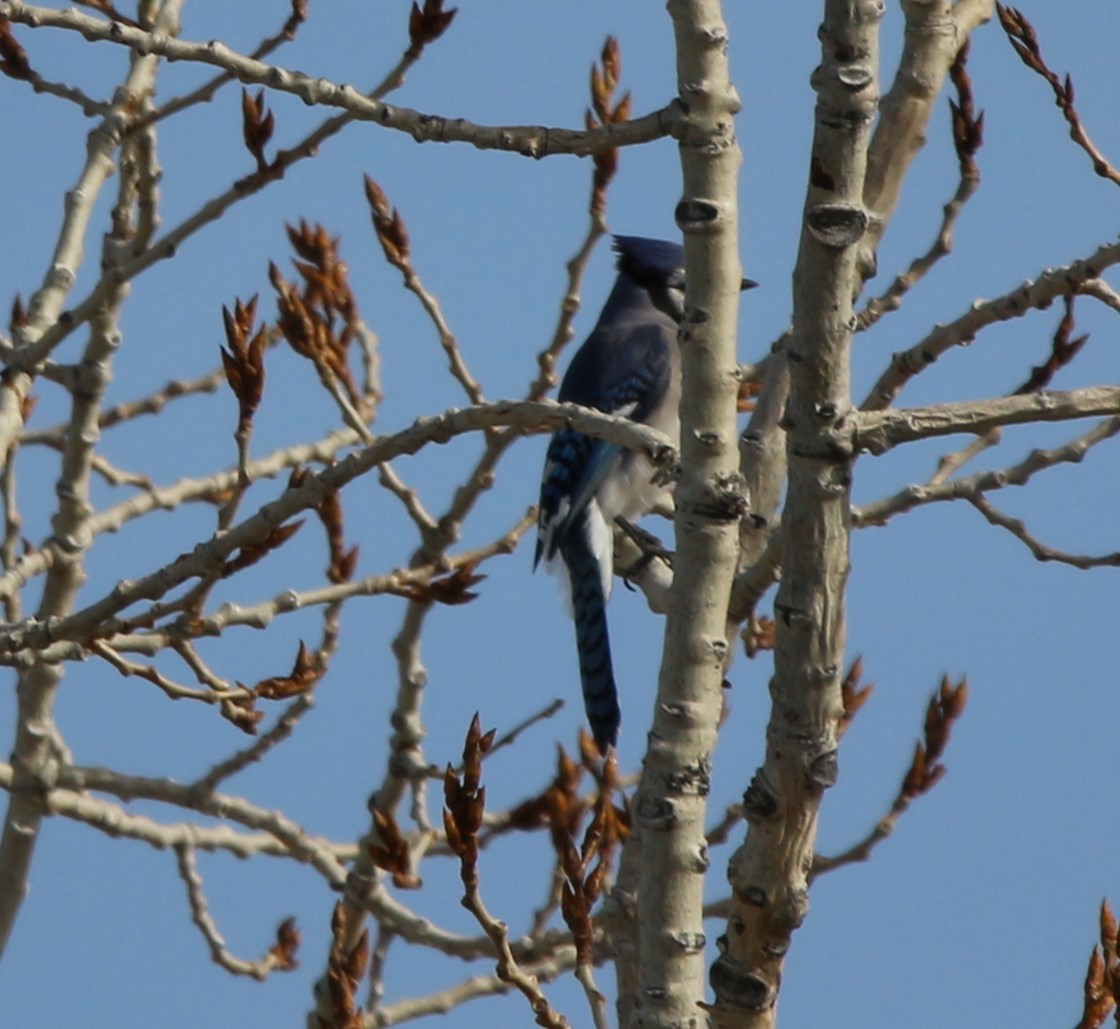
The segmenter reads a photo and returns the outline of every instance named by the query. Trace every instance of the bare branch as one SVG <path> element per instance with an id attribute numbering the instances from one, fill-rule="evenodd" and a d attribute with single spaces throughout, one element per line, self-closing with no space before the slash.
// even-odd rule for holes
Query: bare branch
<path id="1" fill-rule="evenodd" d="M 55 788 L 48 792 L 44 802 L 49 813 L 83 823 L 111 837 L 135 840 L 162 851 L 180 844 L 188 844 L 197 850 L 226 853 L 241 859 L 262 855 L 274 857 L 291 858 L 290 849 L 269 832 L 242 832 L 225 825 L 205 826 L 192 822 L 162 824 L 149 818 L 128 812 L 121 806 L 78 790 Z M 352 844 L 346 845 L 322 841 L 322 845 L 340 862 L 353 860 L 356 849 Z M 11 790 L 13 782 L 13 768 L 7 764 L 0 764 L 0 789 Z"/>
<path id="2" fill-rule="evenodd" d="M 314 706 L 314 693 L 305 693 L 300 695 L 285 709 L 271 729 L 261 735 L 254 743 L 214 766 L 192 784 L 192 789 L 201 792 L 212 792 L 223 782 L 261 760 L 273 749 L 293 733 L 303 715 Z"/>
<path id="3" fill-rule="evenodd" d="M 125 677 L 137 676 L 155 684 L 171 700 L 189 699 L 198 700 L 207 703 L 220 703 L 231 700 L 243 699 L 248 696 L 247 691 L 240 687 L 228 687 L 218 690 L 199 690 L 176 683 L 153 667 L 127 660 L 111 646 L 103 640 L 94 640 L 89 645 L 92 652 L 106 660 Z"/>
<path id="4" fill-rule="evenodd" d="M 503 427 L 522 433 L 546 432 L 564 425 L 609 441 L 643 450 L 657 468 L 673 463 L 675 452 L 661 434 L 643 425 L 570 404 L 505 401 L 418 420 L 410 429 L 383 438 L 319 473 L 307 476 L 304 485 L 286 491 L 278 500 L 264 506 L 261 511 L 158 571 L 131 582 L 118 583 L 109 595 L 73 614 L 48 625 L 38 622 L 0 633 L 0 654 L 28 647 L 38 648 L 61 639 L 79 639 L 138 601 L 157 598 L 190 578 L 209 576 L 233 553 L 266 540 L 281 525 L 372 468 L 396 456 L 415 453 L 426 445 L 445 442 L 466 432 Z M 18 585 L 20 579 L 11 572 L 0 578 L 0 595 Z"/>
<path id="5" fill-rule="evenodd" d="M 282 845 L 287 856 L 316 870 L 333 889 L 341 889 L 346 880 L 346 871 L 339 854 L 352 855 L 352 850 L 339 850 L 327 841 L 309 834 L 301 827 L 279 812 L 260 807 L 238 796 L 194 788 L 172 780 L 127 775 L 102 768 L 68 766 L 59 771 L 58 786 L 64 790 L 102 792 L 127 800 L 141 798 L 160 802 L 239 824 L 249 829 L 266 832 Z"/>
<path id="6" fill-rule="evenodd" d="M 483 758 L 493 745 L 494 732 L 482 733 L 476 714 L 467 733 L 464 749 L 464 772 L 458 777 L 449 765 L 444 778 L 445 803 L 444 824 L 448 842 L 460 859 L 460 871 L 464 892 L 461 903 L 475 918 L 491 941 L 498 958 L 497 975 L 509 982 L 524 995 L 536 1017 L 536 1023 L 549 1029 L 568 1029 L 570 1022 L 551 1007 L 536 978 L 522 969 L 510 947 L 507 926 L 488 911 L 480 892 L 478 835 L 485 805 L 485 791 L 480 784 Z"/>
<path id="7" fill-rule="evenodd" d="M 504 747 L 512 746 L 522 734 L 535 725 L 552 717 L 564 707 L 565 701 L 561 698 L 556 698 L 543 708 L 515 725 L 501 735 L 497 736 L 490 749 L 491 755 Z"/>
<path id="8" fill-rule="evenodd" d="M 187 108 L 211 101 L 221 87 L 235 80 L 234 75 L 224 71 L 189 93 L 171 98 L 150 114 L 137 128 L 143 128 L 168 118 Z M 250 54 L 250 59 L 259 61 L 273 52 L 285 43 L 294 39 L 299 26 L 306 19 L 306 15 L 297 3 L 279 31 L 263 40 Z"/>
<path id="9" fill-rule="evenodd" d="M 396 1025 L 432 1014 L 445 1014 L 474 999 L 511 992 L 513 986 L 496 975 L 472 977 L 426 996 L 403 1000 L 383 1007 L 367 1016 L 363 1024 L 366 1029 Z M 530 963 L 525 966 L 541 982 L 550 982 L 576 965 L 574 948 L 560 949 L 554 957 Z"/>
<path id="10" fill-rule="evenodd" d="M 705 995 L 704 933 L 701 915 L 704 875 L 696 856 L 703 852 L 710 766 L 722 709 L 722 680 L 729 651 L 726 614 L 739 544 L 739 524 L 749 507 L 741 474 L 737 425 L 739 390 L 736 341 L 743 271 L 739 254 L 738 182 L 742 155 L 733 125 L 741 104 L 731 76 L 722 4 L 710 0 L 674 0 L 666 6 L 673 23 L 678 91 L 688 110 L 679 148 L 682 193 L 674 214 L 683 235 L 686 287 L 679 333 L 682 392 L 680 403 L 681 470 L 674 487 L 675 555 L 657 686 L 628 843 L 641 867 L 621 859 L 617 891 L 629 918 L 617 941 L 617 1017 L 620 1024 L 683 1025 L 703 1018 L 696 1005 Z M 635 921 L 656 930 L 638 932 Z"/>
<path id="11" fill-rule="evenodd" d="M 1033 281 L 1029 280 L 1010 292 L 992 300 L 974 302 L 967 313 L 950 322 L 938 326 L 917 344 L 894 355 L 889 368 L 883 373 L 861 405 L 862 410 L 880 410 L 890 405 L 909 381 L 950 349 L 971 343 L 982 329 L 997 322 L 1019 317 L 1034 309 L 1044 309 L 1059 297 L 1077 293 L 1084 282 L 1097 279 L 1103 270 L 1120 262 L 1120 242 L 1101 245 L 1092 255 L 1063 267 L 1048 269 Z"/>
<path id="12" fill-rule="evenodd" d="M 1035 30 L 1027 18 L 1019 10 L 996 3 L 1000 24 L 1017 54 L 1026 66 L 1041 76 L 1049 85 L 1054 95 L 1055 101 L 1068 124 L 1070 139 L 1091 158 L 1094 173 L 1120 186 L 1120 173 L 1105 157 L 1092 141 L 1081 122 L 1080 117 L 1074 105 L 1074 86 L 1068 73 L 1063 81 L 1050 69 L 1042 55 Z"/>
<path id="13" fill-rule="evenodd" d="M 574 334 L 572 324 L 580 306 L 579 288 L 589 259 L 597 242 L 606 232 L 605 211 L 596 207 L 593 194 L 588 230 L 578 250 L 566 263 L 567 285 L 550 343 L 538 354 L 537 361 L 539 373 L 529 388 L 528 396 L 533 399 L 543 397 L 557 382 L 555 371 L 557 361 L 563 349 L 570 341 Z"/>
<path id="14" fill-rule="evenodd" d="M 610 123 L 590 131 L 533 126 L 483 126 L 461 119 L 444 118 L 371 100 L 352 87 L 264 63 L 239 54 L 217 41 L 198 44 L 87 16 L 73 9 L 61 11 L 10 0 L 0 0 L 0 17 L 35 28 L 48 27 L 78 32 L 89 41 L 106 41 L 131 48 L 141 55 L 158 55 L 173 61 L 188 61 L 216 66 L 247 85 L 260 85 L 297 96 L 307 104 L 340 108 L 353 118 L 410 134 L 418 142 L 466 142 L 479 149 L 496 149 L 535 158 L 561 153 L 587 156 L 597 152 L 635 145 L 673 134 L 680 118 L 677 104 L 621 124 Z"/>
<path id="15" fill-rule="evenodd" d="M 1025 485 L 1036 473 L 1063 463 L 1080 463 L 1092 447 L 1120 433 L 1120 417 L 1100 421 L 1094 428 L 1061 447 L 1048 450 L 1035 449 L 1019 464 L 997 470 L 980 472 L 966 478 L 951 479 L 943 478 L 940 472 L 924 486 L 913 485 L 890 497 L 859 507 L 852 507 L 852 523 L 855 528 L 885 524 L 890 517 L 927 504 L 949 501 L 998 490 L 1008 486 Z M 990 440 L 990 432 L 979 440 Z"/>
<path id="16" fill-rule="evenodd" d="M 366 196 L 370 207 L 374 229 L 388 262 L 401 272 L 405 289 L 415 295 L 436 330 L 441 345 L 447 357 L 450 374 L 461 386 L 469 401 L 474 404 L 484 403 L 483 390 L 469 371 L 456 338 L 446 320 L 437 299 L 426 289 L 412 262 L 410 245 L 406 228 L 399 210 L 391 208 L 387 196 L 379 185 L 368 175 L 364 179 Z"/>
<path id="17" fill-rule="evenodd" d="M 1045 545 L 1027 530 L 1023 520 L 1013 518 L 1000 511 L 982 495 L 973 493 L 965 496 L 966 500 L 980 512 L 992 525 L 1005 529 L 1026 545 L 1037 560 L 1045 562 L 1050 561 L 1069 565 L 1083 570 L 1098 567 L 1120 567 L 1120 552 L 1094 556 L 1069 553 Z"/>
<path id="18" fill-rule="evenodd" d="M 884 314 L 898 310 L 906 294 L 952 251 L 954 229 L 964 207 L 976 192 L 980 183 L 980 174 L 974 158 L 982 142 L 983 114 L 975 112 L 971 91 L 971 82 L 965 70 L 970 41 L 966 39 L 949 71 L 958 93 L 958 103 L 951 103 L 953 136 L 959 159 L 960 177 L 954 196 L 943 208 L 942 221 L 935 241 L 925 254 L 915 259 L 906 271 L 897 276 L 887 291 L 878 297 L 871 299 L 857 316 L 859 329 L 864 330 L 875 324 Z"/>
<path id="19" fill-rule="evenodd" d="M 1018 394 L 1038 391 L 1049 386 L 1056 373 L 1074 359 L 1088 339 L 1087 333 L 1075 339 L 1070 339 L 1075 323 L 1073 309 L 1075 296 L 1065 296 L 1064 300 L 1065 312 L 1052 338 L 1050 356 L 1040 365 L 1034 367 L 1028 379 L 1014 392 Z M 926 485 L 935 487 L 946 481 L 962 467 L 983 452 L 999 444 L 1002 438 L 1002 429 L 996 428 L 980 436 L 958 451 L 945 455 L 939 460 L 937 470 Z"/>
<path id="20" fill-rule="evenodd" d="M 856 449 L 879 455 L 898 445 L 916 440 L 965 432 L 982 434 L 998 427 L 1026 423 L 1062 421 L 1102 415 L 1120 415 L 1120 387 L 1089 387 L 1067 392 L 1043 391 L 981 401 L 949 403 L 923 408 L 878 410 L 853 413 L 853 440 Z"/>
<path id="21" fill-rule="evenodd" d="M 198 871 L 193 846 L 183 843 L 175 846 L 179 874 L 186 887 L 192 920 L 202 935 L 210 951 L 212 960 L 231 974 L 248 976 L 262 982 L 275 970 L 289 971 L 296 967 L 292 955 L 279 947 L 274 948 L 262 960 L 248 961 L 236 957 L 229 950 L 210 912 L 204 891 L 204 883 Z M 294 933 L 297 943 L 299 933 L 291 925 L 288 934 Z"/>
<path id="22" fill-rule="evenodd" d="M 894 111 L 879 105 L 879 24 L 885 7 L 876 1 L 826 0 L 820 34 L 821 61 L 812 78 L 816 99 L 812 155 L 793 289 L 793 323 L 785 349 L 789 365 L 789 393 L 782 422 L 787 434 L 788 484 L 781 529 L 781 582 L 775 604 L 775 652 L 765 761 L 743 796 L 748 835 L 727 866 L 733 893 L 726 943 L 712 965 L 709 980 L 717 999 L 711 1010 L 715 1027 L 772 1028 L 785 955 L 808 906 L 807 876 L 823 795 L 837 777 L 838 724 L 842 710 L 841 671 L 846 634 L 845 585 L 849 572 L 850 454 L 833 442 L 851 408 L 850 361 L 855 297 L 883 226 L 873 221 L 877 207 L 889 214 L 894 204 L 891 174 L 901 174 L 920 142 L 932 84 L 923 82 L 917 95 L 894 94 Z M 925 69 L 934 83 L 939 82 L 938 53 L 949 47 L 930 38 L 906 47 L 900 80 L 916 55 L 933 60 Z M 908 20 L 919 6 L 923 17 L 938 3 L 906 6 Z M 870 130 L 878 110 L 880 121 L 873 141 Z"/>
<path id="23" fill-rule="evenodd" d="M 109 112 L 110 104 L 94 99 L 77 87 L 66 83 L 46 79 L 33 69 L 29 67 L 26 75 L 20 77 L 27 81 L 35 93 L 50 95 L 76 105 L 86 117 L 103 117 Z"/>
<path id="24" fill-rule="evenodd" d="M 1090 296 L 1104 304 L 1115 312 L 1120 313 L 1120 294 L 1102 279 L 1090 279 L 1081 285 L 1079 292 L 1083 295 Z"/>
<path id="25" fill-rule="evenodd" d="M 959 54 L 961 46 L 976 26 L 991 17 L 995 0 L 929 0 L 919 3 L 906 3 L 903 7 L 906 25 L 895 78 L 883 95 L 879 106 L 878 119 L 868 151 L 868 166 L 862 197 L 870 216 L 869 232 L 862 244 L 871 254 L 875 253 L 896 210 L 907 173 L 927 139 L 929 119 L 947 73 Z M 863 259 L 861 274 L 864 278 L 874 269 L 874 261 Z"/>
<path id="26" fill-rule="evenodd" d="M 92 510 L 90 487 L 92 460 L 99 437 L 97 422 L 121 335 L 119 316 L 127 291 L 119 280 L 106 293 L 104 304 L 93 314 L 72 398 L 71 414 L 55 491 L 59 502 L 52 520 L 52 542 L 59 556 L 47 576 L 37 615 L 44 623 L 71 613 L 85 576 L 84 559 L 92 540 L 88 525 Z M 30 864 L 45 811 L 39 787 L 46 770 L 57 762 L 62 741 L 53 721 L 54 702 L 62 673 L 58 666 L 35 665 L 19 673 L 18 716 L 12 757 L 17 776 L 0 837 L 0 946 L 3 953 L 26 892 Z M 68 194 L 67 211 L 46 279 L 29 306 L 29 316 L 14 332 L 19 346 L 29 345 L 58 314 L 83 259 L 83 246 L 95 202 L 114 167 L 114 156 L 133 105 L 142 108 L 154 87 L 157 60 L 134 57 L 109 112 L 89 138 L 86 161 L 75 191 Z M 151 215 L 144 210 L 154 197 L 147 173 L 154 165 L 154 157 L 139 155 L 145 140 L 122 148 L 117 199 L 101 249 L 101 265 L 110 281 L 123 255 Z M 25 402 L 31 376 L 9 368 L 0 400 L 0 453 L 7 453 L 27 412 Z M 167 0 L 161 6 L 156 28 L 165 33 L 177 25 L 182 0 Z"/>
<path id="27" fill-rule="evenodd" d="M 424 731 L 421 716 L 423 689 L 428 677 L 421 655 L 420 638 L 431 604 L 417 602 L 408 606 L 401 628 L 391 644 L 398 668 L 398 688 L 391 723 L 394 727 L 386 777 L 375 795 L 378 807 L 392 811 L 408 788 L 412 795 L 412 816 L 419 826 L 428 825 L 426 809 L 428 767 L 421 747 Z M 422 544 L 412 557 L 413 566 L 445 562 L 447 548 L 458 538 L 463 521 L 478 501 L 494 484 L 497 465 L 514 440 L 512 433 L 487 433 L 484 451 L 455 493 L 447 509 L 436 523 L 436 531 L 421 531 Z M 527 400 L 540 400 L 554 383 L 553 370 L 557 355 L 571 335 L 571 320 L 578 308 L 577 288 L 593 244 L 605 230 L 601 201 L 606 198 L 593 187 L 590 228 L 582 249 L 568 264 L 569 285 L 553 340 L 537 359 L 540 371 L 528 391 Z M 403 226 L 390 214 L 382 227 L 382 244 L 390 261 L 406 248 Z M 365 835 L 353 876 L 361 882 L 372 873 L 364 857 L 378 838 L 375 824 Z M 357 896 L 347 898 L 356 911 L 361 901 Z"/>

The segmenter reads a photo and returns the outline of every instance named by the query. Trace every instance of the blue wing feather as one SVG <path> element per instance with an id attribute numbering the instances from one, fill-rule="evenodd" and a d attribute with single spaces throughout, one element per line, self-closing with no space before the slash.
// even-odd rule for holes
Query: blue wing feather
<path id="1" fill-rule="evenodd" d="M 622 325 L 609 331 L 599 327 L 578 352 L 562 384 L 558 399 L 578 403 L 608 413 L 624 414 L 636 421 L 643 421 L 666 388 L 671 373 L 670 338 L 663 326 L 654 324 Z M 600 485 L 622 458 L 622 448 L 569 429 L 554 433 L 548 449 L 540 496 L 539 535 L 534 564 L 555 557 L 561 538 L 578 525 Z M 616 345 L 624 340 L 625 348 Z"/>
<path id="2" fill-rule="evenodd" d="M 543 558 L 547 561 L 554 557 L 564 537 L 581 522 L 594 495 L 619 458 L 622 448 L 587 436 L 574 430 L 564 430 L 555 434 L 550 442 L 546 460 L 546 475 L 541 487 L 538 524 L 542 531 L 537 544 L 534 566 Z"/>

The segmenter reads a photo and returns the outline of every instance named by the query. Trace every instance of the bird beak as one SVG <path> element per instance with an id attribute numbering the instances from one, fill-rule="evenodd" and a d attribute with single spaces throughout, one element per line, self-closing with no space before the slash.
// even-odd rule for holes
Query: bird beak
<path id="1" fill-rule="evenodd" d="M 753 280 L 746 278 L 742 278 L 740 290 L 744 291 L 755 288 L 759 285 Z"/>

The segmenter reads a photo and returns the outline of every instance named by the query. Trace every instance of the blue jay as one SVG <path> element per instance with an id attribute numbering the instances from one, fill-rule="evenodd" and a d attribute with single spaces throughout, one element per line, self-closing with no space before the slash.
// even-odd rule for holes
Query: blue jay
<path id="1" fill-rule="evenodd" d="M 621 718 L 613 672 L 605 607 L 613 583 L 613 528 L 616 518 L 637 519 L 650 512 L 669 489 L 653 482 L 654 469 L 646 456 L 566 428 L 553 434 L 548 448 L 541 488 L 534 569 L 542 559 L 567 577 L 574 621 L 585 710 L 598 749 L 605 754 L 608 746 L 616 743 Z M 559 399 L 651 425 L 676 442 L 679 437 L 680 363 L 677 336 L 684 300 L 684 251 L 677 243 L 630 236 L 615 236 L 618 276 L 594 330 L 576 353 L 560 386 Z"/>

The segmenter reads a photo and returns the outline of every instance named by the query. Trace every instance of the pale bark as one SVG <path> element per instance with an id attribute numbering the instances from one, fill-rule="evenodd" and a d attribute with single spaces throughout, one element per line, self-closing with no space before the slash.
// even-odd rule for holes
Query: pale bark
<path id="1" fill-rule="evenodd" d="M 1117 293 L 1096 277 L 1120 259 L 1116 242 L 968 310 L 895 356 L 860 411 L 853 411 L 847 381 L 853 301 L 868 276 L 953 59 L 970 32 L 991 14 L 993 0 L 901 0 L 907 28 L 898 72 L 874 118 L 877 0 L 827 0 L 812 176 L 796 277 L 794 326 L 749 374 L 763 383 L 744 436 L 735 439 L 738 149 L 732 129 L 738 100 L 728 79 L 726 34 L 716 0 L 669 0 L 677 38 L 680 99 L 643 118 L 589 130 L 471 124 L 382 103 L 417 55 L 405 57 L 370 94 L 309 77 L 223 46 L 174 38 L 175 0 L 159 4 L 167 20 L 153 30 L 73 8 L 62 10 L 0 0 L 0 17 L 132 50 L 132 76 L 110 105 L 29 78 L 30 87 L 67 96 L 100 121 L 67 200 L 62 229 L 42 287 L 0 351 L 8 370 L 0 390 L 0 451 L 9 454 L 3 491 L 9 525 L 0 596 L 10 615 L 0 631 L 0 662 L 19 673 L 19 720 L 12 764 L 0 764 L 0 786 L 11 798 L 0 846 L 0 950 L 18 912 L 42 818 L 58 814 L 101 833 L 177 850 L 192 915 L 216 960 L 238 974 L 264 975 L 269 965 L 237 958 L 223 946 L 194 854 L 211 849 L 239 857 L 269 855 L 299 866 L 344 900 L 348 950 L 372 919 L 378 935 L 364 1025 L 394 1024 L 510 989 L 504 974 L 475 977 L 419 997 L 382 1005 L 384 957 L 394 940 L 458 960 L 492 957 L 496 935 L 505 959 L 543 982 L 577 965 L 571 933 L 550 926 L 556 881 L 523 938 L 485 914 L 482 934 L 464 935 L 390 885 L 368 845 L 382 842 L 375 826 L 355 842 L 331 841 L 226 790 L 224 781 L 267 756 L 312 702 L 308 692 L 270 730 L 190 784 L 74 766 L 52 718 L 65 663 L 94 658 L 173 697 L 220 706 L 248 691 L 205 664 L 198 638 L 272 626 L 290 613 L 383 593 L 408 601 L 393 647 L 396 678 L 384 776 L 370 786 L 380 811 L 400 811 L 413 863 L 449 853 L 431 811 L 425 635 L 441 581 L 516 548 L 533 516 L 468 551 L 455 547 L 505 454 L 524 436 L 565 426 L 645 452 L 664 469 L 677 464 L 677 450 L 646 427 L 569 405 L 542 402 L 570 330 L 582 262 L 606 226 L 599 210 L 572 273 L 556 333 L 542 353 L 525 401 L 488 403 L 435 299 L 414 277 L 409 284 L 434 326 L 453 381 L 471 403 L 377 438 L 334 382 L 347 427 L 251 461 L 247 444 L 237 468 L 162 486 L 105 462 L 97 430 L 222 382 L 222 375 L 170 385 L 131 407 L 102 409 L 128 283 L 273 179 L 244 176 L 157 238 L 153 126 L 233 78 L 301 97 L 330 115 L 297 145 L 276 154 L 276 178 L 353 120 L 366 120 L 424 141 L 459 142 L 531 156 L 594 153 L 674 133 L 681 145 L 684 185 L 676 216 L 686 243 L 689 294 L 681 338 L 685 379 L 674 555 L 653 556 L 619 535 L 615 569 L 642 587 L 652 608 L 668 617 L 653 728 L 617 887 L 596 919 L 596 956 L 616 963 L 621 1025 L 698 1026 L 706 1021 L 702 890 L 708 866 L 704 815 L 725 674 L 741 624 L 782 573 L 767 756 L 745 797 L 749 836 L 730 864 L 733 897 L 708 908 L 731 920 L 712 973 L 715 1025 L 773 1025 L 785 951 L 806 909 L 818 805 L 835 776 L 849 530 L 931 503 L 960 499 L 1043 558 L 1084 568 L 1120 563 L 1120 556 L 1056 551 L 991 504 L 993 492 L 1075 460 L 1120 431 L 1120 389 L 1102 387 L 898 410 L 890 406 L 911 377 L 991 324 L 1082 292 L 1119 311 Z M 234 557 L 372 470 L 417 529 L 416 551 L 380 574 L 184 612 L 176 588 L 213 580 Z M 943 475 L 852 512 L 848 493 L 853 461 L 915 440 L 1095 415 L 1111 417 L 1064 446 L 966 478 Z M 200 502 L 306 464 L 301 486 L 265 491 L 276 500 L 227 518 L 179 559 L 81 597 L 85 553 L 102 536 L 155 512 Z M 56 517 L 41 546 L 22 552 L 15 500 L 14 446 L 48 444 L 62 454 Z M 477 432 L 484 450 L 441 511 L 386 462 Z M 123 179 L 120 210 L 137 221 L 128 248 L 109 239 L 86 297 L 71 298 L 103 185 L 116 168 Z M 211 83 L 154 111 L 142 107 L 155 62 L 166 58 L 221 70 Z M 68 423 L 21 436 L 27 395 L 37 380 L 74 395 Z M 130 498 L 94 512 L 88 491 L 93 474 L 139 487 Z M 526 828 L 513 810 L 486 812 L 485 840 Z M 57 346 L 84 325 L 91 333 L 77 364 L 62 365 Z M 39 576 L 45 589 L 35 618 L 22 616 L 22 588 Z M 168 822 L 129 810 L 130 799 L 144 799 L 188 820 Z M 586 964 L 579 971 L 598 1026 L 603 1008 Z M 739 815 L 736 808 L 717 829 L 722 843 Z M 157 668 L 163 656 L 180 661 L 187 672 Z M 325 1002 L 308 1024 L 332 1024 Z M 337 618 L 327 614 L 324 638 L 337 636 Z M 501 871 L 487 853 L 482 874 Z"/>
<path id="2" fill-rule="evenodd" d="M 787 348 L 791 391 L 784 421 L 788 440 L 789 482 L 781 529 L 783 541 L 782 582 L 776 602 L 777 639 L 766 760 L 743 800 L 750 832 L 728 868 L 733 891 L 729 926 L 710 976 L 716 996 L 715 1026 L 770 1026 L 774 1022 L 783 958 L 808 908 L 807 872 L 812 861 L 820 800 L 837 773 L 837 722 L 842 711 L 840 684 L 845 635 L 844 590 L 848 573 L 849 489 L 851 466 L 849 361 L 853 300 L 860 282 L 860 254 L 868 224 L 863 195 L 869 134 L 877 103 L 878 26 L 883 6 L 875 1 L 826 0 L 821 36 L 823 59 L 812 80 L 818 94 L 812 164 L 794 287 L 794 320 Z"/>
<path id="3" fill-rule="evenodd" d="M 993 15 L 994 0 L 903 0 L 902 7 L 905 18 L 905 37 L 895 78 L 879 104 L 879 116 L 869 148 L 863 198 L 871 221 L 863 243 L 866 255 L 873 256 L 898 205 L 902 186 L 911 164 L 926 142 L 926 130 L 934 102 L 940 94 L 947 72 L 970 33 Z M 862 269 L 867 273 L 875 266 L 872 259 Z"/>
<path id="4" fill-rule="evenodd" d="M 781 561 L 775 677 L 766 762 L 744 797 L 749 823 L 747 842 L 731 861 L 732 914 L 711 979 L 717 998 L 715 1024 L 773 1025 L 784 954 L 809 905 L 806 872 L 811 862 L 820 797 L 836 776 L 835 720 L 840 711 L 839 678 L 844 646 L 843 592 L 847 574 L 848 486 L 855 453 L 848 380 L 851 304 L 875 269 L 877 248 L 896 209 L 907 170 L 926 140 L 926 127 L 948 70 L 969 33 L 991 16 L 993 1 L 905 0 L 906 34 L 898 71 L 882 102 L 873 135 L 867 136 L 875 113 L 879 4 L 827 4 L 822 36 L 825 60 L 814 79 L 819 97 L 809 196 L 794 289 L 794 324 L 767 363 L 759 405 L 743 438 L 743 465 L 756 507 L 742 534 L 744 546 L 730 614 L 733 624 L 747 616 L 774 575 L 772 562 Z M 777 538 L 768 522 L 776 508 L 785 463 L 773 444 L 772 413 L 787 399 L 788 498 Z"/>
<path id="5" fill-rule="evenodd" d="M 961 433 L 983 434 L 997 428 L 1017 424 L 1062 421 L 1120 413 L 1120 387 L 1099 386 L 1064 392 L 1047 391 L 996 398 L 987 400 L 947 403 L 925 408 L 899 409 L 856 413 L 853 418 L 855 443 L 859 449 L 881 454 L 896 446 L 917 440 Z"/>
<path id="6" fill-rule="evenodd" d="M 640 857 L 638 982 L 636 992 L 620 989 L 620 1022 L 646 1027 L 700 1025 L 703 1019 L 705 944 L 702 916 L 703 888 L 708 862 L 704 825 L 711 764 L 721 706 L 721 685 L 727 652 L 726 613 L 738 546 L 738 522 L 746 506 L 738 465 L 736 414 L 738 383 L 735 345 L 741 274 L 736 193 L 741 158 L 732 123 L 740 101 L 729 79 L 726 31 L 719 4 L 710 0 L 676 0 L 667 5 L 674 22 L 680 95 L 686 114 L 680 144 L 684 192 L 675 214 L 684 236 L 687 273 L 686 313 L 679 334 L 682 355 L 681 476 L 675 491 L 676 553 L 656 705 L 634 811 Z"/>
<path id="7" fill-rule="evenodd" d="M 879 117 L 870 140 L 863 198 L 870 223 L 860 249 L 860 274 L 863 279 L 875 274 L 878 248 L 898 205 L 901 187 L 912 162 L 926 142 L 926 129 L 948 70 L 969 34 L 992 16 L 995 0 L 906 0 L 902 5 L 907 24 L 897 72 L 879 107 Z M 751 516 L 742 523 L 742 554 L 729 614 L 729 637 L 750 613 L 760 596 L 777 578 L 771 566 L 780 556 L 774 521 L 786 479 L 785 438 L 777 423 L 788 396 L 788 370 L 785 366 L 785 354 L 789 341 L 788 331 L 775 345 L 773 355 L 766 360 L 761 397 L 742 438 L 742 466 L 751 499 Z"/>
<path id="8" fill-rule="evenodd" d="M 90 323 L 90 338 L 84 350 L 56 491 L 60 502 L 52 524 L 52 548 L 57 556 L 46 578 L 36 617 L 42 622 L 69 614 L 85 576 L 82 559 L 92 539 L 87 525 L 93 512 L 88 495 L 94 448 L 99 438 L 98 415 L 111 374 L 112 359 L 121 342 L 118 315 L 129 288 L 121 283 Z M 12 754 L 13 785 L 0 839 L 0 955 L 6 947 L 27 891 L 31 862 L 46 810 L 44 798 L 63 756 L 53 717 L 54 702 L 63 672 L 62 665 L 39 662 L 20 672 L 18 684 L 18 718 Z M 90 136 L 87 161 L 77 187 L 69 194 L 66 214 L 48 279 L 32 300 L 25 344 L 33 343 L 34 336 L 58 316 L 82 259 L 83 245 L 94 201 L 114 168 L 114 154 L 131 109 L 142 107 L 153 87 L 158 60 L 136 57 L 107 115 Z M 107 235 L 101 260 L 110 268 L 118 256 L 116 246 L 134 233 L 133 208 L 144 210 L 135 173 L 122 172 L 114 234 Z M 167 0 L 160 8 L 157 25 L 162 32 L 176 32 L 182 0 Z M 19 373 L 5 403 L 23 393 L 27 373 Z M 3 440 L 0 449 L 6 453 L 10 440 Z"/>
<path id="9" fill-rule="evenodd" d="M 138 579 L 118 582 L 108 594 L 83 608 L 49 623 L 32 620 L 0 633 L 0 655 L 42 649 L 61 640 L 78 640 L 119 629 L 110 620 L 133 604 L 162 597 L 180 583 L 216 572 L 225 560 L 241 548 L 263 542 L 276 527 L 322 502 L 323 498 L 388 460 L 403 454 L 413 454 L 432 443 L 445 443 L 463 433 L 503 427 L 517 430 L 498 439 L 506 447 L 522 435 L 568 426 L 626 447 L 642 449 L 656 467 L 672 466 L 677 452 L 660 432 L 622 417 L 606 415 L 575 405 L 544 401 L 501 401 L 486 405 L 452 410 L 439 415 L 419 418 L 411 427 L 378 440 L 317 474 L 307 476 L 302 485 L 287 489 L 278 499 L 168 565 Z M 23 583 L 22 575 L 0 576 L 0 596 Z M 57 556 L 45 566 L 53 570 L 59 561 Z"/>
<path id="10" fill-rule="evenodd" d="M 562 153 L 585 155 L 605 150 L 648 142 L 676 132 L 681 112 L 673 105 L 633 120 L 609 124 L 593 130 L 574 130 L 541 126 L 485 126 L 460 118 L 445 118 L 373 100 L 355 88 L 259 61 L 238 53 L 220 42 L 193 42 L 85 14 L 73 8 L 62 11 L 11 0 L 0 0 L 0 17 L 35 28 L 49 27 L 77 32 L 86 39 L 130 47 L 136 54 L 163 57 L 170 61 L 189 61 L 217 67 L 244 84 L 258 85 L 297 96 L 307 104 L 341 109 L 356 119 L 404 132 L 419 142 L 467 143 L 480 149 L 494 149 L 536 158 Z"/>

